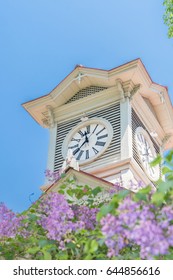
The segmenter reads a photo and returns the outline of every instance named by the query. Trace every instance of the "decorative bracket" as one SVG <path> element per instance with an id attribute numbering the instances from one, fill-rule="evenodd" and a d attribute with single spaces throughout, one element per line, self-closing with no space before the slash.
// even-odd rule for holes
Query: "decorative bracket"
<path id="1" fill-rule="evenodd" d="M 45 116 L 43 120 L 42 118 L 43 125 L 46 127 L 50 127 L 53 128 L 55 124 L 53 110 L 52 106 L 48 105 L 46 107 L 47 111 L 42 114 Z"/>
<path id="2" fill-rule="evenodd" d="M 132 87 L 131 83 L 128 87 L 128 90 L 127 88 L 125 92 L 124 88 L 126 88 L 126 87 L 125 85 L 123 89 L 123 83 L 120 79 L 117 79 L 116 82 L 116 87 L 118 91 L 120 94 L 122 101 L 123 102 L 125 102 L 125 99 L 128 98 L 129 98 L 131 101 L 133 97 L 138 91 L 141 87 L 141 85 L 140 84 L 134 85 Z"/>
<path id="3" fill-rule="evenodd" d="M 116 85 L 115 85 L 117 89 L 120 94 L 120 98 L 122 99 L 122 102 L 125 102 L 125 93 L 122 85 L 122 81 L 119 79 L 116 80 Z"/>
<path id="4" fill-rule="evenodd" d="M 169 140 L 172 135 L 170 134 L 166 134 L 163 139 L 162 142 L 162 146 L 161 147 L 163 153 L 165 146 L 169 141 Z"/>
<path id="5" fill-rule="evenodd" d="M 141 87 L 141 84 L 137 84 L 137 86 L 136 84 L 132 90 L 131 90 L 130 95 L 130 99 L 131 101 L 133 97 L 138 91 Z"/>
<path id="6" fill-rule="evenodd" d="M 160 93 L 160 97 L 161 103 L 165 103 L 165 101 L 164 92 L 160 92 L 159 95 Z"/>

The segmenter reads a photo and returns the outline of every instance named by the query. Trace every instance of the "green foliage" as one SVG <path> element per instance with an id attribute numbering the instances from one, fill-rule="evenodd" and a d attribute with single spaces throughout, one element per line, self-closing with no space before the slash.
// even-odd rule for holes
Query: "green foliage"
<path id="1" fill-rule="evenodd" d="M 171 38 L 173 37 L 173 0 L 164 0 L 163 4 L 165 7 L 165 12 L 163 17 L 164 19 L 165 24 L 168 26 L 168 37 Z"/>

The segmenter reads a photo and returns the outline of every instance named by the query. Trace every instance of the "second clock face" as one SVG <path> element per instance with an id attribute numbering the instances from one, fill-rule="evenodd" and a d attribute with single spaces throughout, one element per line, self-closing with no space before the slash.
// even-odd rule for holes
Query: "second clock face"
<path id="1" fill-rule="evenodd" d="M 74 128 L 67 137 L 66 141 L 65 141 L 67 145 L 67 149 L 71 149 L 74 156 L 75 156 L 76 160 L 80 162 L 81 163 L 86 163 L 93 160 L 104 152 L 109 145 L 112 139 L 113 134 L 111 125 L 106 121 L 102 119 L 93 119 L 86 121 L 83 123 Z"/>
<path id="2" fill-rule="evenodd" d="M 156 158 L 156 153 L 153 145 L 148 134 L 142 127 L 138 127 L 136 130 L 135 135 L 136 144 L 139 157 L 143 167 L 147 175 L 151 180 L 155 181 L 159 179 L 159 167 L 158 165 L 153 167 L 149 164 Z"/>

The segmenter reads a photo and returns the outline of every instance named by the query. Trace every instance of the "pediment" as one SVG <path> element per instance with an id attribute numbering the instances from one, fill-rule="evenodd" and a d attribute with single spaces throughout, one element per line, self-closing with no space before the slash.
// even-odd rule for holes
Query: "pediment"
<path id="1" fill-rule="evenodd" d="M 74 180 L 76 185 L 84 186 L 87 185 L 91 187 L 92 188 L 98 187 L 98 186 L 108 191 L 113 188 L 115 188 L 113 184 L 109 182 L 90 174 L 80 170 L 78 171 L 70 167 L 70 168 L 67 169 L 65 173 L 65 177 L 62 178 L 56 182 L 52 184 L 42 186 L 41 189 L 43 192 L 47 193 L 54 192 L 58 192 L 59 189 L 60 191 L 60 186 L 61 186 L 70 180 Z"/>

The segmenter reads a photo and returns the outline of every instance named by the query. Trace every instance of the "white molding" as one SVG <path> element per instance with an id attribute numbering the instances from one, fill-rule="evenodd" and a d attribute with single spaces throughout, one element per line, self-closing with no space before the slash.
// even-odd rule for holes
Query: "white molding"
<path id="1" fill-rule="evenodd" d="M 50 171 L 54 171 L 54 162 L 55 154 L 56 140 L 57 130 L 57 126 L 55 125 L 54 127 L 49 129 L 50 136 L 49 137 L 48 155 L 47 165 L 47 169 L 52 170 Z"/>
<path id="2" fill-rule="evenodd" d="M 84 113 L 95 111 L 99 108 L 103 108 L 109 105 L 110 104 L 120 101 L 121 97 L 119 92 L 117 92 L 115 86 L 110 88 L 102 91 L 86 97 L 71 103 L 62 105 L 63 106 L 56 108 L 58 109 L 54 109 L 54 113 L 55 121 L 57 122 L 61 122 L 70 120 L 73 118 L 81 117 Z"/>
<path id="3" fill-rule="evenodd" d="M 155 116 L 145 102 L 140 94 L 136 96 L 135 96 L 132 102 L 132 106 L 137 114 L 138 114 L 141 120 L 149 132 L 156 132 L 158 136 L 154 138 L 155 142 L 160 146 L 162 145 L 162 139 L 164 138 L 165 134 L 165 133 L 159 122 Z"/>
<path id="4" fill-rule="evenodd" d="M 120 104 L 121 120 L 121 160 L 125 159 L 126 158 L 131 158 L 132 156 L 132 126 L 131 109 L 131 105 L 129 99 L 130 98 L 126 98 L 125 102 L 121 102 Z"/>

